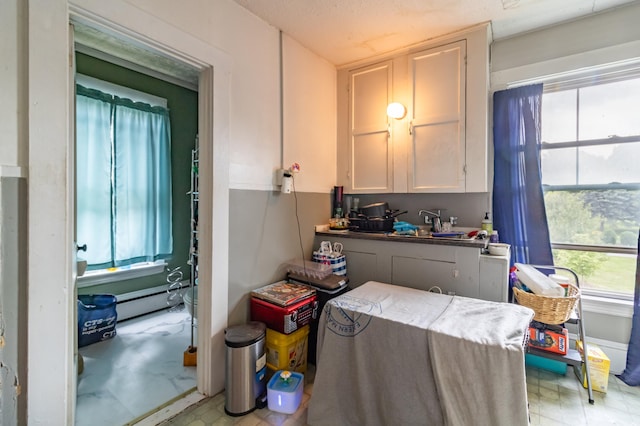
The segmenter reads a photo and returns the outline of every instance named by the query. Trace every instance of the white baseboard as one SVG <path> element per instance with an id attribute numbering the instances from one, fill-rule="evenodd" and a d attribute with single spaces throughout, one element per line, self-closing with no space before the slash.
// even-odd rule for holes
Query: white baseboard
<path id="1" fill-rule="evenodd" d="M 117 308 L 118 321 L 121 321 L 160 310 L 171 307 L 167 302 L 169 284 L 118 295 L 116 295 L 117 301 Z M 188 287 L 189 281 L 182 281 L 182 288 Z"/>
<path id="2" fill-rule="evenodd" d="M 587 344 L 591 343 L 597 345 L 607 356 L 610 360 L 610 374 L 619 374 L 623 372 L 626 366 L 626 362 L 628 346 L 629 345 L 616 342 L 595 338 L 587 337 Z M 574 334 L 570 334 L 570 340 L 575 341 L 578 336 Z"/>

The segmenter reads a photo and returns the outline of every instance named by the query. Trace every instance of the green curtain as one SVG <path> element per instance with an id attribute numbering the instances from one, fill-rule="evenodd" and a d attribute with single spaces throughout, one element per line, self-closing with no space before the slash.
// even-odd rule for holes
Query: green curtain
<path id="1" fill-rule="evenodd" d="M 168 110 L 110 95 L 78 85 L 76 106 L 77 128 L 77 191 L 78 243 L 87 245 L 86 259 L 90 269 L 127 265 L 144 261 L 152 261 L 170 256 L 173 244 L 172 234 L 171 157 L 170 123 Z"/>

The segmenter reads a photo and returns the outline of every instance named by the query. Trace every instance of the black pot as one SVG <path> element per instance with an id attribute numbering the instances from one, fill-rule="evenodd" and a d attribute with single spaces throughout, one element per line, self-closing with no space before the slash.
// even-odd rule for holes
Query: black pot
<path id="1" fill-rule="evenodd" d="M 389 213 L 389 207 L 388 203 L 384 202 L 378 202 L 380 203 L 375 203 L 364 206 L 360 208 L 360 213 L 365 216 L 370 218 L 377 217 L 386 217 Z"/>

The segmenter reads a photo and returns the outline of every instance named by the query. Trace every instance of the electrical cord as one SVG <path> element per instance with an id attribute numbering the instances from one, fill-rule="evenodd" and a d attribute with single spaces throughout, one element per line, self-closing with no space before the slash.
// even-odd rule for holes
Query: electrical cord
<path id="1" fill-rule="evenodd" d="M 292 180 L 292 186 L 294 198 L 295 208 L 295 213 L 298 231 L 299 241 L 302 257 L 303 265 L 305 276 L 309 276 L 307 272 L 306 265 L 306 259 L 302 240 L 300 223 L 298 211 L 298 204 L 297 193 L 295 185 L 295 180 L 293 172 L 291 176 Z"/>

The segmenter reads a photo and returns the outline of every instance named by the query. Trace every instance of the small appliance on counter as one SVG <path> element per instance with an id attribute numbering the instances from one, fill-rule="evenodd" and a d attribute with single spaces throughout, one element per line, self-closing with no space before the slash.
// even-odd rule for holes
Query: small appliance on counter
<path id="1" fill-rule="evenodd" d="M 343 203 L 343 186 L 334 186 L 333 199 L 332 214 L 332 218 L 344 218 Z"/>

